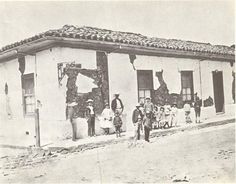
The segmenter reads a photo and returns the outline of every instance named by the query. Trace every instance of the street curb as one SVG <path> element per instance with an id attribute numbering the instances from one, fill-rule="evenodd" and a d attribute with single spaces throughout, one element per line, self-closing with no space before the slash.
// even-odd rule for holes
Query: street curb
<path id="1" fill-rule="evenodd" d="M 164 136 L 170 134 L 174 134 L 174 133 L 187 131 L 196 130 L 209 127 L 218 126 L 231 123 L 235 123 L 235 118 L 230 119 L 225 120 L 210 122 L 208 123 L 196 124 L 193 126 L 192 127 L 190 123 L 190 126 L 186 127 L 185 125 L 185 127 L 181 127 L 174 129 L 167 129 L 164 131 L 158 131 L 152 132 L 150 136 L 151 138 L 154 137 Z"/>
<path id="2" fill-rule="evenodd" d="M 150 135 L 151 138 L 156 137 L 171 135 L 180 132 L 195 130 L 210 127 L 222 125 L 231 123 L 235 123 L 235 118 L 230 118 L 232 119 L 220 120 L 206 123 L 198 124 L 194 124 L 193 127 L 191 123 L 189 126 L 173 128 L 169 129 L 157 130 L 153 130 Z M 79 151 L 101 147 L 108 145 L 120 143 L 124 142 L 128 140 L 132 140 L 133 136 L 134 135 L 129 135 L 118 139 L 116 138 L 109 140 L 105 140 L 103 141 L 86 143 L 74 146 L 66 147 L 60 146 L 58 147 L 54 146 L 50 146 L 46 149 L 44 150 L 54 151 L 63 150 L 72 151 L 74 150 Z M 17 149 L 34 150 L 35 150 L 40 148 L 33 147 L 21 146 L 2 144 L 0 144 L 0 148 L 8 148 Z M 41 147 L 40 149 L 45 149 Z"/>
<path id="3" fill-rule="evenodd" d="M 26 146 L 9 145 L 5 144 L 0 144 L 0 148 L 5 148 L 18 149 L 23 149 L 28 150 L 33 148 Z"/>
<path id="4" fill-rule="evenodd" d="M 178 132 L 188 131 L 200 129 L 210 127 L 222 125 L 231 123 L 235 123 L 235 118 L 233 118 L 231 119 L 217 121 L 201 124 L 196 124 L 193 126 L 190 125 L 189 127 L 182 127 L 170 129 L 159 130 L 155 130 L 151 132 L 150 136 L 151 138 L 156 137 L 165 136 L 177 133 Z M 61 150 L 65 150 L 69 152 L 77 152 L 91 149 L 95 148 L 102 147 L 113 144 L 121 143 L 126 141 L 128 140 L 132 140 L 133 138 L 133 136 L 126 136 L 128 137 L 118 138 L 120 139 L 115 138 L 111 140 L 106 140 L 94 143 L 85 143 L 80 145 L 68 147 L 48 147 L 48 150 L 52 151 L 52 152 Z"/>

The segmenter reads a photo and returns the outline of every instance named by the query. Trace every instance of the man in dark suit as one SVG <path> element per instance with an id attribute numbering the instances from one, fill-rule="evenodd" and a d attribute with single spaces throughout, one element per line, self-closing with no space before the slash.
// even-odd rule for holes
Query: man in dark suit
<path id="1" fill-rule="evenodd" d="M 140 104 L 137 104 L 136 107 L 137 108 L 133 111 L 132 120 L 135 127 L 135 136 L 137 136 L 137 140 L 140 140 L 140 129 L 142 129 L 142 125 L 140 121 L 141 119 L 142 121 L 143 117 L 141 110 L 138 108 L 140 108 Z"/>
<path id="2" fill-rule="evenodd" d="M 95 136 L 95 111 L 93 105 L 93 101 L 92 99 L 88 99 L 87 101 L 88 105 L 86 108 L 85 115 L 87 120 L 88 126 L 88 136 L 93 137 L 91 136 Z"/>
<path id="3" fill-rule="evenodd" d="M 119 97 L 119 93 L 117 93 L 116 92 L 115 97 L 112 101 L 111 106 L 111 108 L 114 113 L 119 112 L 120 116 L 121 115 L 124 109 L 124 106 L 120 98 Z"/>

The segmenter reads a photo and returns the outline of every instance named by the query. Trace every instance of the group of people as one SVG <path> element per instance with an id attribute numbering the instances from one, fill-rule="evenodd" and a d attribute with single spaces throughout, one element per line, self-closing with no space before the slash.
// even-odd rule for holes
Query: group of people
<path id="1" fill-rule="evenodd" d="M 172 127 L 173 123 L 174 123 L 176 127 L 177 123 L 177 105 L 173 103 L 172 108 L 167 102 L 165 106 L 160 106 L 160 104 L 155 105 L 151 102 L 151 98 L 150 97 L 146 97 L 145 99 L 145 103 L 139 104 L 136 105 L 136 109 L 133 112 L 132 120 L 135 128 L 135 134 L 134 139 L 135 141 L 140 139 L 140 130 L 142 131 L 144 125 L 144 133 L 145 141 L 149 142 L 149 138 L 150 132 L 152 129 L 161 128 Z"/>
<path id="2" fill-rule="evenodd" d="M 149 142 L 149 138 L 150 132 L 152 129 L 156 129 L 169 128 L 173 126 L 177 127 L 177 122 L 178 110 L 176 102 L 171 105 L 171 104 L 167 102 L 162 107 L 159 103 L 156 105 L 153 104 L 150 97 L 146 97 L 145 101 L 146 102 L 141 104 L 137 104 L 135 110 L 133 111 L 132 120 L 135 128 L 134 143 L 136 143 L 136 141 L 140 139 L 140 131 L 143 131 L 143 126 L 144 128 L 144 136 L 145 141 Z M 200 116 L 202 103 L 200 99 L 195 92 L 194 96 L 194 100 L 193 105 L 195 112 L 196 119 L 196 123 L 200 123 Z M 185 122 L 188 123 L 192 123 L 192 121 L 190 115 L 191 111 L 191 107 L 190 103 L 185 103 L 184 107 L 185 115 Z"/>
<path id="3" fill-rule="evenodd" d="M 149 137 L 151 129 L 156 129 L 169 128 L 173 126 L 177 126 L 177 122 L 178 110 L 176 103 L 171 104 L 167 102 L 163 107 L 158 102 L 155 106 L 151 101 L 151 97 L 146 97 L 144 103 L 138 103 L 135 108 L 132 115 L 132 121 L 135 128 L 134 141 L 135 142 L 140 139 L 140 131 L 144 132 L 145 141 L 149 142 Z M 121 118 L 124 107 L 122 101 L 119 97 L 119 93 L 115 93 L 115 97 L 112 101 L 110 110 L 109 102 L 105 104 L 105 108 L 102 113 L 100 119 L 100 126 L 104 131 L 105 135 L 109 135 L 110 129 L 115 128 L 116 137 L 121 137 L 122 118 Z M 96 136 L 95 131 L 95 112 L 92 98 L 87 100 L 87 105 L 85 113 L 85 117 L 87 121 L 88 127 L 88 136 L 93 137 L 91 136 Z M 194 101 L 193 106 L 195 110 L 196 119 L 196 123 L 200 123 L 201 101 L 196 93 L 194 96 Z M 185 115 L 185 119 L 186 123 L 191 123 L 192 121 L 190 117 L 191 107 L 189 103 L 185 103 L 184 107 Z M 72 140 L 76 140 L 76 125 L 72 122 L 72 127 L 73 133 Z M 69 115 L 73 112 L 69 105 L 68 111 Z M 74 121 L 70 118 L 71 122 Z"/>
<path id="4" fill-rule="evenodd" d="M 117 138 L 121 136 L 121 131 L 122 121 L 121 116 L 124 109 L 124 106 L 120 98 L 119 97 L 119 93 L 117 93 L 116 92 L 115 97 L 112 101 L 111 106 L 111 110 L 108 102 L 105 104 L 105 108 L 102 113 L 100 119 L 100 126 L 104 131 L 105 135 L 109 135 L 109 133 L 110 129 L 114 126 Z M 88 99 L 90 100 L 87 100 L 88 106 L 87 105 L 85 116 L 87 120 L 88 124 L 88 136 L 95 136 L 95 116 L 93 104 L 93 100 L 92 99 Z"/>

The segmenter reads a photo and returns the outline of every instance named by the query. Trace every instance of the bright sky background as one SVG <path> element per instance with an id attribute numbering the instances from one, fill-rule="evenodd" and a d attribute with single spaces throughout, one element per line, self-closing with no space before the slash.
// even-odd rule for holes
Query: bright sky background
<path id="1" fill-rule="evenodd" d="M 64 24 L 71 24 L 81 26 L 90 26 L 115 30 L 120 31 L 125 31 L 139 33 L 148 36 L 153 36 L 163 38 L 171 38 L 204 42 L 215 44 L 219 44 L 230 45 L 234 44 L 234 19 L 235 5 L 234 0 L 223 0 L 219 1 L 213 0 L 203 0 L 199 1 L 195 0 L 181 1 L 170 1 L 121 1 L 85 2 L 86 1 L 54 2 L 0 2 L 0 47 L 23 39 L 48 30 L 61 28 Z"/>

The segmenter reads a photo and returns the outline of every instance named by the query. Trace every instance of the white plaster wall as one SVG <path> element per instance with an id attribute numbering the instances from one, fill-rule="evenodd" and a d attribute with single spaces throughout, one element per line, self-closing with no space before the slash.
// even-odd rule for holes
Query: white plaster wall
<path id="1" fill-rule="evenodd" d="M 136 59 L 134 63 L 136 70 L 153 70 L 153 79 L 154 89 L 157 89 L 160 85 L 156 76 L 155 77 L 155 72 L 163 70 L 163 78 L 166 83 L 170 93 L 180 93 L 181 89 L 181 75 L 180 71 L 185 71 L 189 70 L 194 72 L 193 73 L 194 93 L 198 93 L 199 97 L 204 100 L 210 96 L 214 99 L 212 75 L 212 71 L 216 70 L 223 71 L 224 88 L 225 100 L 225 107 L 226 113 L 232 113 L 231 106 L 229 106 L 232 102 L 232 96 L 231 92 L 232 80 L 231 72 L 232 70 L 228 62 L 212 61 L 200 61 L 196 59 L 176 58 L 159 57 L 151 56 L 136 55 Z M 133 109 L 135 108 L 135 104 L 138 102 L 137 81 L 137 75 L 132 66 L 129 60 L 128 54 L 120 54 L 112 53 L 108 55 L 109 73 L 110 99 L 111 101 L 115 92 L 118 91 L 120 92 L 120 98 L 123 100 L 125 108 L 124 113 L 126 117 L 126 125 L 127 129 L 132 129 L 132 122 L 131 118 Z M 202 108 L 202 119 L 210 118 L 216 115 L 214 106 Z M 179 117 L 184 117 L 183 113 L 181 110 Z M 192 111 L 192 115 L 193 121 L 195 117 L 194 111 Z M 201 80 L 199 79 L 201 74 Z"/>
<path id="2" fill-rule="evenodd" d="M 71 127 L 65 116 L 66 79 L 66 75 L 62 82 L 62 86 L 58 85 L 57 63 L 64 62 L 74 62 L 82 64 L 82 68 L 92 69 L 96 69 L 96 51 L 57 47 L 36 53 L 37 71 L 37 84 L 36 93 L 37 99 L 41 101 L 42 105 L 40 109 L 40 120 L 42 144 L 57 138 L 70 132 Z M 204 100 L 210 96 L 214 99 L 213 92 L 212 71 L 216 70 L 223 71 L 225 103 L 225 108 L 226 114 L 234 114 L 233 110 L 231 89 L 232 83 L 232 70 L 229 63 L 225 62 L 211 61 L 206 60 L 202 61 L 190 59 L 176 58 L 171 58 L 137 55 L 135 62 L 135 66 L 137 70 L 153 70 L 154 89 L 158 89 L 159 85 L 155 72 L 163 69 L 163 75 L 164 79 L 167 84 L 170 93 L 180 93 L 181 87 L 181 75 L 179 71 L 188 70 L 193 70 L 194 92 L 198 92 L 199 96 Z M 5 126 L 2 132 L 7 129 L 11 130 L 12 135 L 18 133 L 24 138 L 25 131 L 29 131 L 33 144 L 34 142 L 34 118 L 23 118 L 21 79 L 19 70 L 18 61 L 14 60 L 0 64 L 0 117 L 1 125 Z M 137 81 L 137 75 L 130 63 L 128 54 L 118 54 L 112 53 L 108 55 L 108 61 L 110 96 L 110 103 L 115 92 L 120 92 L 120 98 L 123 100 L 125 107 L 123 119 L 125 123 L 124 129 L 132 130 L 133 126 L 131 120 L 132 112 L 138 100 Z M 4 90 L 6 81 L 9 87 L 9 96 L 13 117 L 12 121 L 7 119 L 5 106 L 6 106 Z M 26 56 L 26 65 L 25 74 L 30 73 L 35 73 L 35 56 Z M 202 113 L 203 118 L 215 116 L 215 106 L 203 108 Z M 200 88 L 200 76 L 199 63 L 201 66 L 202 91 Z M 89 80 L 81 80 L 81 86 L 85 85 Z"/>
<path id="3" fill-rule="evenodd" d="M 66 48 L 61 48 L 57 47 L 59 48 L 54 48 L 38 53 L 39 56 L 37 60 L 38 70 L 38 85 L 37 89 L 38 93 L 38 99 L 42 102 L 42 107 L 40 110 L 41 130 L 42 134 L 42 139 L 45 139 L 45 142 L 61 137 L 65 137 L 66 132 L 70 132 L 71 127 L 70 123 L 66 119 L 65 111 L 66 105 L 66 85 L 67 79 L 66 75 L 62 81 L 62 86 L 59 86 L 58 81 L 57 64 L 61 62 L 71 62 L 75 61 L 75 63 L 81 64 L 82 68 L 91 69 L 96 69 L 96 52 L 94 51 Z M 86 85 L 82 83 L 88 83 L 87 78 L 80 78 L 80 83 L 81 84 Z"/>
<path id="4" fill-rule="evenodd" d="M 70 131 L 71 125 L 66 120 L 65 112 L 66 102 L 66 87 L 67 77 L 65 76 L 62 82 L 62 86 L 59 86 L 58 82 L 57 63 L 64 62 L 74 62 L 81 64 L 83 68 L 92 69 L 96 69 L 96 52 L 94 51 L 66 48 L 58 48 L 60 47 L 41 51 L 36 54 L 37 72 L 37 87 L 35 88 L 36 98 L 41 101 L 42 106 L 39 110 L 40 114 L 41 144 L 46 144 L 48 141 L 53 140 L 66 134 L 65 132 Z M 0 107 L 1 123 L 4 123 L 5 129 L 3 130 L 12 129 L 12 136 L 17 133 L 21 134 L 25 134 L 25 131 L 29 131 L 32 138 L 32 144 L 35 144 L 34 137 L 35 133 L 34 118 L 24 118 L 23 115 L 22 96 L 21 81 L 21 75 L 18 69 L 19 67 L 17 59 L 16 59 L 0 65 L 0 95 L 1 99 L 0 101 L 1 109 Z M 6 114 L 5 105 L 6 105 L 4 92 L 5 82 L 7 82 L 9 87 L 9 94 L 13 117 L 9 124 Z M 26 62 L 25 67 L 25 74 L 31 73 L 35 73 L 35 56 L 26 56 L 25 59 Z M 80 79 L 80 84 L 84 85 L 89 81 Z M 7 128 L 6 125 L 11 127 Z"/>
<path id="5" fill-rule="evenodd" d="M 137 83 L 137 78 L 136 73 L 133 69 L 132 65 L 129 62 L 129 56 L 126 54 L 109 54 L 108 57 L 108 68 L 109 82 L 110 102 L 111 102 L 114 97 L 114 93 L 118 92 L 120 93 L 120 97 L 122 100 L 124 104 L 124 111 L 123 116 L 122 118 L 124 122 L 124 126 L 121 128 L 129 130 L 132 129 L 132 125 L 129 120 L 131 119 L 131 113 L 134 107 L 138 100 Z"/>
<path id="6" fill-rule="evenodd" d="M 125 108 L 124 113 L 126 116 L 126 126 L 128 130 L 133 129 L 132 122 L 132 112 L 138 102 L 137 73 L 133 68 L 129 60 L 129 56 L 126 54 L 109 54 L 108 60 L 110 95 L 110 100 L 112 100 L 115 92 L 118 91 L 120 92 L 120 98 L 123 100 Z M 155 75 L 156 71 L 161 71 L 163 68 L 163 77 L 166 83 L 170 93 L 180 93 L 181 89 L 181 75 L 180 71 L 191 70 L 193 71 L 194 88 L 196 92 L 200 92 L 198 63 L 194 60 L 190 59 L 184 59 L 172 58 L 160 57 L 148 56 L 136 55 L 135 66 L 136 70 L 153 70 L 153 79 L 154 89 L 157 89 L 160 85 L 158 79 Z"/>
<path id="7" fill-rule="evenodd" d="M 226 114 L 232 114 L 232 108 L 229 107 L 231 107 L 233 103 L 232 94 L 232 79 L 233 81 L 232 74 L 232 69 L 229 62 L 214 61 L 204 60 L 205 61 L 201 61 L 201 66 L 202 86 L 202 91 L 203 95 L 202 99 L 207 99 L 210 95 L 214 101 L 214 96 L 213 79 L 212 72 L 216 70 L 224 72 L 223 73 L 223 79 L 224 91 L 225 111 Z M 216 112 L 215 110 L 215 106 L 213 105 L 214 106 L 204 108 L 203 111 L 203 118 L 206 118 L 214 116 Z"/>
<path id="8" fill-rule="evenodd" d="M 16 144 L 22 139 L 27 140 L 26 142 L 30 144 L 34 144 L 34 137 L 35 133 L 34 130 L 33 117 L 28 117 L 24 118 L 23 113 L 22 97 L 21 80 L 21 74 L 19 68 L 18 62 L 15 58 L 15 60 L 0 64 L 0 123 L 1 129 L 0 134 L 6 138 L 4 142 L 6 145 L 9 140 L 12 144 Z M 12 114 L 12 118 L 10 119 L 8 118 L 6 108 L 6 96 L 4 91 L 6 81 L 8 85 L 8 94 L 10 107 Z M 26 67 L 25 74 L 31 73 L 32 72 L 30 67 Z M 26 64 L 30 63 L 29 62 L 29 58 L 27 58 Z M 26 132 L 29 132 L 29 135 L 26 135 Z"/>

